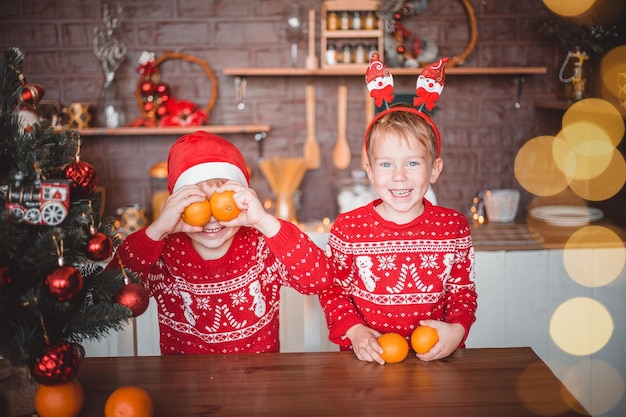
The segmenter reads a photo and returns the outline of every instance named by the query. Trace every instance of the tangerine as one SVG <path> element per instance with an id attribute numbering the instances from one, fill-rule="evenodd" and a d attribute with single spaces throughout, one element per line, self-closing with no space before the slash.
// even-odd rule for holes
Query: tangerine
<path id="1" fill-rule="evenodd" d="M 412 332 L 411 337 L 411 345 L 414 351 L 418 353 L 426 353 L 436 344 L 439 339 L 438 333 L 436 329 L 432 327 L 426 326 L 419 326 Z"/>
<path id="2" fill-rule="evenodd" d="M 66 383 L 58 385 L 39 385 L 35 397 L 35 408 L 40 417 L 76 417 L 80 412 L 84 404 L 84 392 L 81 385 L 77 379 L 73 379 Z"/>
<path id="3" fill-rule="evenodd" d="M 193 203 L 186 207 L 182 215 L 182 218 L 184 222 L 192 226 L 202 226 L 206 225 L 209 221 L 212 215 L 210 202 L 206 199 L 200 202 Z"/>
<path id="4" fill-rule="evenodd" d="M 123 386 L 115 390 L 107 399 L 104 410 L 105 417 L 152 417 L 154 410 L 152 399 L 149 393 L 141 387 L 129 385 L 130 386 Z"/>
<path id="5" fill-rule="evenodd" d="M 213 193 L 210 198 L 211 210 L 215 218 L 220 221 L 230 221 L 238 217 L 241 212 L 233 197 L 235 191 L 225 191 L 220 193 Z"/>
<path id="6" fill-rule="evenodd" d="M 406 339 L 401 334 L 390 332 L 392 333 L 385 333 L 378 338 L 378 343 L 383 349 L 381 356 L 387 363 L 397 363 L 402 361 L 407 357 L 409 349 L 409 345 Z"/>

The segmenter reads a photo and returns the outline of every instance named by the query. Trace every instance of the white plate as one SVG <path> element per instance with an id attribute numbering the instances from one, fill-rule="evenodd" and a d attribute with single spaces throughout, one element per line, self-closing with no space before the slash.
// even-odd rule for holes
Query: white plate
<path id="1" fill-rule="evenodd" d="M 599 220 L 603 217 L 603 213 L 600 209 L 582 206 L 541 206 L 530 209 L 530 215 L 535 218 L 543 221 L 549 224 L 557 226 L 581 226 L 589 223 L 590 222 Z"/>

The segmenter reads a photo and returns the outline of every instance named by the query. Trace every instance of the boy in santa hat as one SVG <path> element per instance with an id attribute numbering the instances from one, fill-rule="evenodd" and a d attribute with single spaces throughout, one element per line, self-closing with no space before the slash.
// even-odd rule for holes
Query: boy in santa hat
<path id="1" fill-rule="evenodd" d="M 139 275 L 150 294 L 157 301 L 161 354 L 248 353 L 279 351 L 279 301 L 281 285 L 287 285 L 304 294 L 315 294 L 330 287 L 332 279 L 328 280 L 324 253 L 292 223 L 278 219 L 265 211 L 261 202 L 249 185 L 249 176 L 243 155 L 233 144 L 216 135 L 200 131 L 180 137 L 171 147 L 168 159 L 168 188 L 170 195 L 158 217 L 152 224 L 129 235 L 118 249 L 117 254 L 125 267 Z M 221 222 L 213 217 L 204 226 L 191 226 L 180 218 L 186 207 L 209 198 L 214 192 L 234 191 L 234 199 L 242 214 L 228 222 Z M 114 258 L 109 267 L 118 262 Z"/>
<path id="2" fill-rule="evenodd" d="M 379 113 L 370 123 L 365 134 L 364 147 L 367 157 L 367 175 L 379 198 L 364 206 L 339 215 L 330 232 L 327 249 L 334 266 L 333 276 L 337 285 L 320 295 L 320 302 L 326 316 L 330 340 L 339 345 L 341 350 L 352 350 L 359 360 L 384 364 L 383 349 L 377 339 L 384 333 L 395 332 L 408 339 L 418 326 L 428 326 L 437 330 L 439 339 L 426 353 L 416 353 L 419 360 L 430 361 L 446 357 L 464 344 L 475 318 L 477 295 L 474 280 L 474 252 L 468 223 L 464 215 L 454 210 L 433 204 L 428 195 L 429 186 L 436 182 L 443 168 L 443 161 L 440 156 L 441 141 L 439 130 L 430 116 L 422 111 L 422 104 L 431 111 L 443 85 L 443 68 L 448 61 L 444 58 L 423 71 L 417 86 L 416 109 L 408 103 L 396 104 Z M 393 91 L 383 83 L 373 85 L 366 76 L 366 81 L 372 97 L 393 97 Z M 375 71 L 382 71 L 379 64 Z M 419 90 L 422 83 L 427 87 Z"/>

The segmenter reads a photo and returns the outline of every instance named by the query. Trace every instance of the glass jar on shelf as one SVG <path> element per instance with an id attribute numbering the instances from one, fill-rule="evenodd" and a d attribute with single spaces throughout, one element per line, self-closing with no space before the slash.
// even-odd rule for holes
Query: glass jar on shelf
<path id="1" fill-rule="evenodd" d="M 366 63 L 368 62 L 367 55 L 365 48 L 365 44 L 360 43 L 356 45 L 354 53 L 354 62 L 359 64 Z"/>
<path id="2" fill-rule="evenodd" d="M 362 21 L 361 20 L 361 15 L 359 11 L 354 11 L 352 17 L 352 29 L 355 30 L 360 30 L 361 28 Z"/>
<path id="3" fill-rule="evenodd" d="M 338 29 L 338 16 L 336 12 L 334 11 L 330 11 L 327 15 L 327 30 L 332 31 L 334 31 Z"/>
<path id="4" fill-rule="evenodd" d="M 341 13 L 340 22 L 340 29 L 343 30 L 349 30 L 350 28 L 350 19 L 349 15 L 347 11 L 345 11 Z"/>
<path id="5" fill-rule="evenodd" d="M 365 16 L 364 19 L 363 25 L 365 30 L 373 30 L 377 28 L 377 20 L 373 12 L 374 11 L 368 11 Z"/>
<path id="6" fill-rule="evenodd" d="M 342 63 L 346 64 L 350 64 L 352 61 L 352 56 L 351 45 L 346 43 L 343 47 Z"/>
<path id="7" fill-rule="evenodd" d="M 328 44 L 325 54 L 326 63 L 329 65 L 336 65 L 337 63 L 337 52 L 336 48 L 334 44 Z"/>
<path id="8" fill-rule="evenodd" d="M 367 177 L 366 171 L 361 170 L 353 170 L 351 173 L 351 178 L 340 181 L 338 185 L 338 189 L 337 200 L 340 214 L 365 205 L 377 198 L 377 196 Z"/>

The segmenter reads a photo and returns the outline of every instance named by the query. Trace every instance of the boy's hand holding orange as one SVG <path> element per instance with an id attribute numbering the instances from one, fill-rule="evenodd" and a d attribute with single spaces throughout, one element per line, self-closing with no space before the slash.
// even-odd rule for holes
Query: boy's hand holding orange
<path id="1" fill-rule="evenodd" d="M 211 196 L 209 200 L 193 203 L 186 207 L 182 215 L 183 221 L 192 226 L 203 226 L 210 221 L 211 216 L 215 217 L 218 221 L 230 221 L 238 217 L 241 212 L 233 197 L 235 191 L 225 191 L 220 193 L 215 192 Z"/>
<path id="2" fill-rule="evenodd" d="M 416 353 L 422 354 L 427 352 L 436 344 L 439 339 L 439 335 L 437 330 L 435 328 L 427 326 L 419 326 L 412 332 L 411 337 L 411 346 Z"/>

